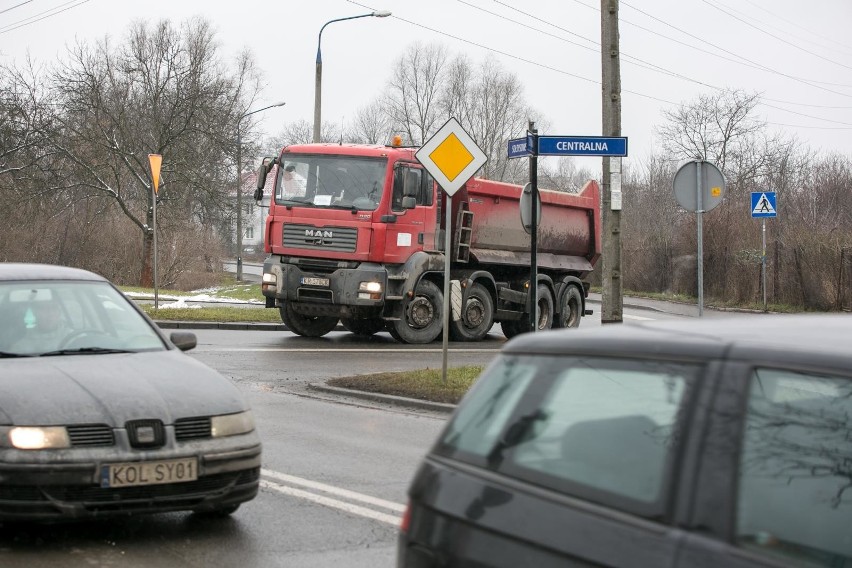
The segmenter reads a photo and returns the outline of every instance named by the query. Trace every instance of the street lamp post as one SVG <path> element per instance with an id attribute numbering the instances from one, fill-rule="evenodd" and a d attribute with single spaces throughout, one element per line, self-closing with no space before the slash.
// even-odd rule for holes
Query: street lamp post
<path id="1" fill-rule="evenodd" d="M 316 143 L 320 142 L 321 119 L 321 90 L 322 72 L 321 41 L 322 33 L 325 27 L 334 22 L 349 20 L 367 17 L 377 17 L 381 18 L 390 16 L 392 12 L 386 11 L 374 11 L 374 12 L 343 18 L 333 19 L 325 23 L 321 28 L 318 37 L 318 44 L 316 60 L 315 89 L 314 119 L 313 132 L 313 142 Z"/>
<path id="2" fill-rule="evenodd" d="M 242 251 L 242 238 L 243 234 L 242 223 L 242 183 L 241 128 L 241 123 L 243 119 L 251 115 L 268 109 L 285 105 L 285 102 L 280 102 L 242 114 L 238 119 L 237 124 L 237 153 L 236 157 L 237 167 L 237 181 L 236 206 L 237 210 L 236 223 L 236 237 L 237 257 L 236 278 L 237 282 L 242 280 L 242 261 L 241 257 Z"/>

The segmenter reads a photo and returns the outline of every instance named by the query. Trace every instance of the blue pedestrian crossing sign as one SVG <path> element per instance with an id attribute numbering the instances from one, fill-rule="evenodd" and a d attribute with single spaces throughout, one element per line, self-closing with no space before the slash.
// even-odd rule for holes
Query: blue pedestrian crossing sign
<path id="1" fill-rule="evenodd" d="M 751 216 L 754 218 L 773 218 L 777 217 L 777 209 L 776 192 L 764 191 L 766 192 L 751 192 Z"/>

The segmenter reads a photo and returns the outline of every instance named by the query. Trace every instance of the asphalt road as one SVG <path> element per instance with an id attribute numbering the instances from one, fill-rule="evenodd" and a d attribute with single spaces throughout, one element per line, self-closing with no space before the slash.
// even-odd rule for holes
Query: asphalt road
<path id="1" fill-rule="evenodd" d="M 396 530 L 406 502 L 405 491 L 419 462 L 446 422 L 447 413 L 319 391 L 309 386 L 334 376 L 442 366 L 441 343 L 424 346 L 400 345 L 384 332 L 367 341 L 342 331 L 317 339 L 302 338 L 285 331 L 196 330 L 199 347 L 187 354 L 219 370 L 239 387 L 252 405 L 264 447 L 261 495 L 244 506 L 229 519 L 213 521 L 186 514 L 168 514 L 125 520 L 51 526 L 0 526 L 0 566 L 38 568 L 75 566 L 194 567 L 393 567 L 396 560 Z M 450 343 L 449 365 L 487 364 L 505 341 L 497 326 L 483 343 Z M 652 319 L 690 317 L 684 314 L 660 312 L 648 307 L 625 309 L 625 324 Z M 594 316 L 584 318 L 583 327 L 600 326 L 599 308 Z M 690 307 L 676 306 L 670 311 L 683 311 Z"/>

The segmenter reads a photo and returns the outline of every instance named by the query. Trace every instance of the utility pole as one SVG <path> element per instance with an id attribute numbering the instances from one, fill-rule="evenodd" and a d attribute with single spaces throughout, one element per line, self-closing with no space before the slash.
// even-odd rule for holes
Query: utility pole
<path id="1" fill-rule="evenodd" d="M 602 248 L 602 323 L 623 323 L 623 313 L 622 251 L 621 220 L 622 195 L 621 190 L 621 157 L 602 157 Z M 601 0 L 602 104 L 602 136 L 621 136 L 621 105 L 620 64 L 618 18 L 618 0 Z"/>

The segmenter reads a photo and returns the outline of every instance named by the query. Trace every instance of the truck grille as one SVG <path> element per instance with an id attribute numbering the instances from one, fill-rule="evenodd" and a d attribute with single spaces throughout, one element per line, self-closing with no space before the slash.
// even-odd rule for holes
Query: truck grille
<path id="1" fill-rule="evenodd" d="M 282 231 L 282 243 L 284 247 L 342 252 L 355 252 L 357 243 L 357 228 L 347 227 L 326 227 L 320 228 L 309 225 L 303 225 L 285 224 Z"/>

